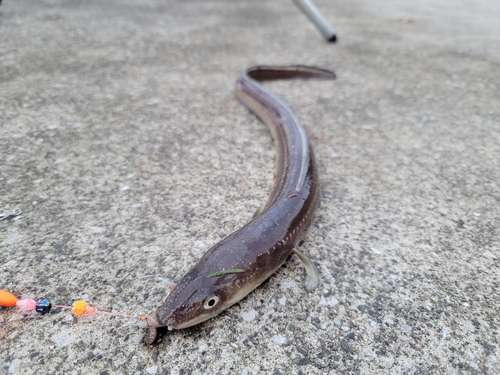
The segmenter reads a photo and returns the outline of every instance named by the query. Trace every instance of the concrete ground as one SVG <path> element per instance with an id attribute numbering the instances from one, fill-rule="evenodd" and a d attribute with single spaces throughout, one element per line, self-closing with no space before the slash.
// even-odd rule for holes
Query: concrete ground
<path id="1" fill-rule="evenodd" d="M 66 310 L 54 309 L 50 315 L 23 314 L 13 308 L 0 309 L 0 373 L 15 374 L 491 374 L 500 373 L 499 350 L 500 94 L 500 3 L 482 0 L 316 1 L 338 32 L 338 44 L 327 44 L 290 1 L 220 0 L 109 0 L 103 1 L 5 0 L 0 7 L 0 213 L 22 208 L 23 216 L 0 221 L 0 287 L 25 297 L 46 297 L 62 305 L 82 298 L 101 310 L 139 314 L 152 312 L 161 304 L 171 287 L 213 243 L 244 224 L 266 199 L 272 183 L 275 153 L 269 131 L 234 98 L 233 85 L 240 71 L 253 64 L 308 64 L 336 70 L 337 81 L 278 82 L 265 84 L 290 104 L 306 127 L 318 160 L 322 184 L 321 205 L 302 248 L 321 270 L 321 285 L 309 295 L 303 288 L 304 270 L 294 258 L 247 298 L 214 319 L 191 329 L 167 332 L 154 347 L 141 343 L 146 324 L 140 320 L 99 316 L 76 319 Z"/>

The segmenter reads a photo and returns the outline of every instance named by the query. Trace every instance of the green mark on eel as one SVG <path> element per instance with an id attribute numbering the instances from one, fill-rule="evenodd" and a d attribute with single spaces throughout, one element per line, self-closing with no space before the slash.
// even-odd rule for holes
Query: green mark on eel
<path id="1" fill-rule="evenodd" d="M 260 81 L 297 78 L 334 79 L 334 73 L 323 69 L 301 66 L 287 67 L 254 67 L 241 74 L 236 83 L 236 94 L 239 100 L 259 117 L 270 129 L 277 147 L 277 170 L 273 188 L 266 204 L 254 216 L 251 221 L 210 248 L 171 291 L 163 304 L 154 315 L 147 317 L 149 332 L 145 340 L 149 345 L 156 340 L 157 328 L 166 326 L 175 329 L 187 328 L 212 318 L 247 295 L 273 274 L 293 252 L 304 263 L 306 270 L 306 289 L 311 290 L 318 284 L 318 271 L 312 262 L 298 250 L 298 245 L 311 221 L 318 201 L 318 176 L 313 152 L 304 129 L 291 109 L 281 100 L 259 84 Z"/>
<path id="2" fill-rule="evenodd" d="M 229 274 L 232 274 L 246 272 L 242 269 L 231 269 L 229 270 L 224 270 L 215 272 L 210 274 L 205 277 L 209 278 L 216 277 Z"/>

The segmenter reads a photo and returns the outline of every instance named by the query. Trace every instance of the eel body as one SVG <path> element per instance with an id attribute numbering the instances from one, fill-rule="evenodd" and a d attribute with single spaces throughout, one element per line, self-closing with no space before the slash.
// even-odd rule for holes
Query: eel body
<path id="1" fill-rule="evenodd" d="M 285 103 L 262 86 L 258 81 L 297 78 L 335 79 L 334 73 L 326 70 L 302 66 L 286 67 L 254 67 L 241 74 L 236 83 L 236 94 L 240 101 L 258 116 L 270 129 L 277 147 L 277 169 L 273 188 L 266 204 L 256 213 L 251 221 L 210 248 L 173 288 L 163 304 L 154 316 L 148 316 L 149 332 L 145 341 L 152 344 L 156 338 L 156 328 L 166 326 L 172 329 L 180 329 L 196 325 L 218 314 L 244 297 L 274 273 L 292 253 L 296 254 L 305 265 L 307 274 L 306 289 L 310 290 L 318 284 L 318 273 L 312 262 L 298 250 L 298 245 L 312 219 L 318 200 L 318 178 L 314 155 L 305 131 L 295 115 Z"/>

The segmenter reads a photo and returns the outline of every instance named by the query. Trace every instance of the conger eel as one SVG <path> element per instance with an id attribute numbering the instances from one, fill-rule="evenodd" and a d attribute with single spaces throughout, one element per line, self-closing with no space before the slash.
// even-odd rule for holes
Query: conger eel
<path id="1" fill-rule="evenodd" d="M 308 78 L 331 79 L 336 78 L 333 72 L 321 69 L 303 66 L 281 67 L 251 67 L 239 77 L 236 83 L 236 94 L 240 101 L 258 116 L 270 129 L 277 146 L 277 170 L 273 188 L 266 204 L 258 210 L 251 221 L 210 248 L 173 288 L 163 304 L 153 316 L 147 316 L 149 331 L 144 341 L 150 344 L 156 340 L 157 328 L 166 326 L 172 329 L 180 329 L 192 326 L 207 320 L 239 301 L 273 274 L 293 252 L 304 263 L 306 270 L 306 290 L 312 290 L 318 283 L 318 271 L 312 262 L 298 250 L 298 245 L 311 221 L 318 201 L 318 176 L 313 152 L 304 129 L 291 109 L 281 100 L 258 83 L 260 81 L 296 78 Z"/>

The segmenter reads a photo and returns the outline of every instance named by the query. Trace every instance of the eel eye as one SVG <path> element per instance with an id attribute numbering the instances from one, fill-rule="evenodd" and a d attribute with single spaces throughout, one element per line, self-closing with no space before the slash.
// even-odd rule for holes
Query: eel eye
<path id="1" fill-rule="evenodd" d="M 203 304 L 204 309 L 210 309 L 217 305 L 220 299 L 219 298 L 217 295 L 212 295 L 205 300 Z"/>

